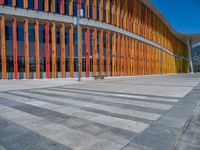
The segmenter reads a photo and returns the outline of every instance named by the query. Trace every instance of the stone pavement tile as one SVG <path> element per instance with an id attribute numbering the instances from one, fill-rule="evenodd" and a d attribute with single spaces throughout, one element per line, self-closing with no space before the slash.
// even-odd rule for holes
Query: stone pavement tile
<path id="1" fill-rule="evenodd" d="M 74 129 L 79 128 L 82 126 L 86 126 L 84 125 L 88 124 L 88 121 L 83 119 L 75 118 L 69 118 L 69 119 L 58 122 L 58 123 L 66 126 Z"/>
<path id="2" fill-rule="evenodd" d="M 183 129 L 187 120 L 188 119 L 184 119 L 176 117 L 166 116 L 164 116 L 156 122 L 157 124 L 173 128 L 179 129 L 179 130 Z"/>
<path id="3" fill-rule="evenodd" d="M 186 142 L 188 142 L 192 144 L 199 145 L 200 145 L 200 124 L 194 123 L 190 123 L 188 127 L 181 137 L 180 139 Z"/>
<path id="4" fill-rule="evenodd" d="M 0 130 L 0 145 L 2 145 L 5 149 L 16 150 L 23 150 L 27 149 L 40 150 L 55 150 L 53 149 L 60 150 L 71 150 L 71 148 L 66 147 L 53 141 L 43 137 L 38 134 L 27 129 L 12 122 L 2 118 L 0 118 L 0 125 L 4 124 L 4 127 L 0 126 L 2 127 Z M 0 149 L 1 150 L 1 146 Z"/>
<path id="5" fill-rule="evenodd" d="M 98 141 L 91 146 L 87 147 L 86 147 L 83 149 L 80 150 L 122 150 L 120 149 L 124 146 L 116 143 L 113 143 L 109 141 L 100 140 Z"/>
<path id="6" fill-rule="evenodd" d="M 90 122 L 92 123 L 89 123 L 79 127 L 80 128 L 76 128 L 77 130 L 91 135 L 96 136 L 97 136 L 103 132 L 105 132 L 111 128 L 109 127 L 105 127 L 104 125 L 100 126 L 102 125 L 97 125 L 97 124 Z"/>
<path id="7" fill-rule="evenodd" d="M 177 145 L 175 149 L 176 150 L 200 150 L 200 145 L 199 144 L 197 145 L 190 143 L 182 141 L 182 142 Z"/>
<path id="8" fill-rule="evenodd" d="M 176 140 L 177 132 L 177 130 L 163 125 L 153 124 L 142 133 L 137 136 L 133 139 L 133 142 L 139 145 L 141 145 L 145 147 L 147 147 L 153 150 L 168 150 L 173 148 L 171 146 L 175 144 Z"/>
<path id="9" fill-rule="evenodd" d="M 102 133 L 101 133 L 97 136 L 102 139 L 106 139 L 110 141 L 112 141 L 119 144 L 124 145 L 128 144 L 130 141 L 130 140 L 125 137 L 122 136 L 118 134 L 115 134 L 115 133 L 108 130 L 109 131 L 106 131 Z"/>

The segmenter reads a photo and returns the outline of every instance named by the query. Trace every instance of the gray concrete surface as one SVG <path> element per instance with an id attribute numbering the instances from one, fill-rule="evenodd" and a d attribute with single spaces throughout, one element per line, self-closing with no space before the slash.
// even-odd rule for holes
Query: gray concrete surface
<path id="1" fill-rule="evenodd" d="M 178 75 L 147 76 L 135 77 L 130 77 L 108 78 L 101 80 L 84 79 L 79 84 L 76 79 L 33 80 L 0 81 L 0 149 L 16 150 L 38 150 L 45 149 L 94 150 L 136 150 L 134 149 L 149 150 L 188 149 L 199 149 L 200 129 L 200 74 L 182 74 Z"/>

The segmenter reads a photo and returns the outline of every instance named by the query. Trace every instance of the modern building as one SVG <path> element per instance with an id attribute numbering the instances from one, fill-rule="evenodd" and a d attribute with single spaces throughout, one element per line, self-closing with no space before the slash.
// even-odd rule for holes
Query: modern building
<path id="1" fill-rule="evenodd" d="M 200 72 L 200 45 L 198 45 L 193 48 L 192 49 L 192 58 L 193 62 L 194 66 L 193 64 L 194 68 L 194 72 Z"/>
<path id="2" fill-rule="evenodd" d="M 72 78 L 77 77 L 78 65 L 77 32 L 77 27 L 74 23 L 77 17 L 77 7 L 80 3 L 84 14 L 80 21 L 80 56 L 81 76 L 88 77 L 100 75 L 111 76 L 129 76 L 159 74 L 165 74 L 185 72 L 189 72 L 189 53 L 187 43 L 183 39 L 179 37 L 159 11 L 147 0 L 0 0 L 0 47 L 1 51 L 0 56 L 0 65 L 1 79 L 19 79 L 42 78 Z"/>

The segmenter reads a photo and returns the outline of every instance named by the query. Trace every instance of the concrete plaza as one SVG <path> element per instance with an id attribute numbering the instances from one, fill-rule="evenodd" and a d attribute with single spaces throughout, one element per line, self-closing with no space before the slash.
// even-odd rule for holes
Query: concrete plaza
<path id="1" fill-rule="evenodd" d="M 139 150 L 137 149 L 145 150 L 192 149 L 200 149 L 200 74 L 181 74 L 177 75 L 160 75 L 135 77 L 107 78 L 103 80 L 83 79 L 80 83 L 75 79 L 53 79 L 49 80 L 45 79 L 37 80 L 14 80 L 0 81 L 0 150 L 67 150 Z"/>

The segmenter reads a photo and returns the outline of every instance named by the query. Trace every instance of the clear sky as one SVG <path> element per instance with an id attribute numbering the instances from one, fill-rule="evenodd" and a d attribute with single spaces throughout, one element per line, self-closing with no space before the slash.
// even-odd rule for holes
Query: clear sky
<path id="1" fill-rule="evenodd" d="M 152 2 L 160 11 L 166 18 L 168 21 L 177 32 L 188 33 L 200 33 L 200 0 L 151 0 Z"/>

